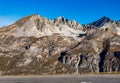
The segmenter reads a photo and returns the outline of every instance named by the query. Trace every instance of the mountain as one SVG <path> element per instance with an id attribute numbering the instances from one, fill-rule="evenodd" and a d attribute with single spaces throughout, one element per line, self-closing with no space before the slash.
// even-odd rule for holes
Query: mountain
<path id="1" fill-rule="evenodd" d="M 39 37 L 47 35 L 51 35 L 55 33 L 59 33 L 61 35 L 71 36 L 75 36 L 75 37 L 79 35 L 81 33 L 86 33 L 82 31 L 82 26 L 78 23 L 75 21 L 70 21 L 61 17 L 58 18 L 52 21 L 46 18 L 42 17 L 38 15 L 31 15 L 33 16 L 28 16 L 21 19 L 14 23 L 14 24 L 10 26 L 9 25 L 9 31 L 6 32 L 6 34 L 10 34 L 17 37 L 27 36 L 28 37 L 32 36 L 36 37 L 40 38 Z M 8 29 L 7 28 L 3 28 L 6 29 L 8 30 Z M 3 30 L 2 32 L 4 32 Z"/>
<path id="2" fill-rule="evenodd" d="M 92 25 L 88 27 L 83 26 L 79 23 L 73 20 L 72 22 L 71 20 L 61 17 L 59 17 L 53 20 L 50 20 L 37 14 L 29 16 L 28 16 L 21 19 L 12 24 L 12 25 L 1 28 L 0 29 L 0 75 L 31 75 L 29 74 L 36 75 L 41 75 L 62 74 L 71 74 L 75 73 L 79 74 L 86 73 L 93 73 L 110 72 L 114 73 L 115 72 L 120 72 L 120 35 L 120 31 L 119 22 L 106 23 L 101 27 L 97 28 L 91 28 Z"/>
<path id="3" fill-rule="evenodd" d="M 105 24 L 107 23 L 111 23 L 115 21 L 105 16 L 103 16 L 103 17 L 96 21 L 89 24 L 89 25 L 93 25 L 97 27 L 101 27 Z"/>

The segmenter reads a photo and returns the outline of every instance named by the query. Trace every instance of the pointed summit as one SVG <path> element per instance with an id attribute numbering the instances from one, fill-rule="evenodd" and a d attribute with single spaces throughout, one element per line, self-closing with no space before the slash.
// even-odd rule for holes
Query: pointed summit
<path id="1" fill-rule="evenodd" d="M 41 17 L 37 14 L 32 14 L 34 15 L 27 16 L 23 18 L 22 18 L 14 23 L 14 25 L 16 25 L 20 27 L 26 23 L 26 22 L 32 20 L 30 21 L 38 19 Z"/>
<path id="2" fill-rule="evenodd" d="M 57 24 L 67 24 L 69 20 L 61 16 L 59 17 L 55 19 L 54 18 L 54 23 Z"/>
<path id="3" fill-rule="evenodd" d="M 113 22 L 115 21 L 110 18 L 105 16 L 103 16 L 103 17 L 96 21 L 89 24 L 89 25 L 93 25 L 97 27 L 100 27 L 107 23 L 112 22 Z"/>

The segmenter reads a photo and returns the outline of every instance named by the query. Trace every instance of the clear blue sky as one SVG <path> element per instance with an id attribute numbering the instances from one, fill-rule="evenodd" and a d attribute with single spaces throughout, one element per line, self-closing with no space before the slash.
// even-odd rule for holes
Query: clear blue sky
<path id="1" fill-rule="evenodd" d="M 57 18 L 59 16 L 65 16 L 63 17 L 67 18 L 71 20 L 75 20 L 74 19 L 82 24 L 85 24 L 96 20 L 103 16 L 107 16 L 115 20 L 119 20 L 120 18 L 120 0 L 0 0 L 0 26 L 6 25 L 10 24 L 14 22 L 18 19 L 25 16 L 33 14 L 40 14 L 42 16 L 52 19 Z"/>

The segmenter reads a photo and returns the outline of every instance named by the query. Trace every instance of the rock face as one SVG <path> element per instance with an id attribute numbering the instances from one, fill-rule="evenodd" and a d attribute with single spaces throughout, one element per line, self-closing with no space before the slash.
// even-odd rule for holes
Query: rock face
<path id="1" fill-rule="evenodd" d="M 104 69 L 104 65 L 106 67 L 110 67 L 105 65 L 107 64 L 104 63 L 109 63 L 108 57 L 111 57 L 109 56 L 113 56 L 115 55 L 110 55 L 108 56 L 107 53 L 109 53 L 110 48 L 112 48 L 112 46 L 110 44 L 110 39 L 111 39 L 117 34 L 111 29 L 106 30 L 101 28 L 102 29 L 97 30 L 90 35 L 86 36 L 86 37 L 83 41 L 78 43 L 75 47 L 67 51 L 63 54 L 62 53 L 60 61 L 63 62 L 61 63 L 72 65 L 73 69 L 77 71 L 78 73 L 89 72 L 106 72 L 104 71 L 108 72 L 109 70 Z M 118 63 L 114 63 L 118 66 L 120 65 Z M 76 58 L 75 59 L 77 60 L 74 60 L 74 57 L 78 57 Z M 101 34 L 102 33 L 104 34 Z M 106 59 L 108 60 L 105 60 Z"/>
<path id="2" fill-rule="evenodd" d="M 119 22 L 115 22 L 105 24 L 97 29 L 97 26 L 91 28 L 91 24 L 88 28 L 88 25 L 83 26 L 75 21 L 71 21 L 62 17 L 58 17 L 58 18 L 52 21 L 46 18 L 42 17 L 38 15 L 31 15 L 33 16 L 28 16 L 21 19 L 9 26 L 2 28 L 0 28 L 0 74 L 3 75 L 17 75 L 26 74 L 24 75 L 32 74 L 36 75 L 49 74 L 65 74 L 95 72 L 120 72 L 120 45 L 119 26 Z"/>

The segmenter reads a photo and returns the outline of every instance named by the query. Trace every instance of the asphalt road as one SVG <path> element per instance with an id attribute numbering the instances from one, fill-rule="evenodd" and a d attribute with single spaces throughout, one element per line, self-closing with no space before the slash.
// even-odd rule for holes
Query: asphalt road
<path id="1" fill-rule="evenodd" d="M 120 83 L 120 74 L 118 75 L 67 75 L 63 76 L 65 75 L 53 76 L 8 76 L 0 77 L 0 83 Z"/>

